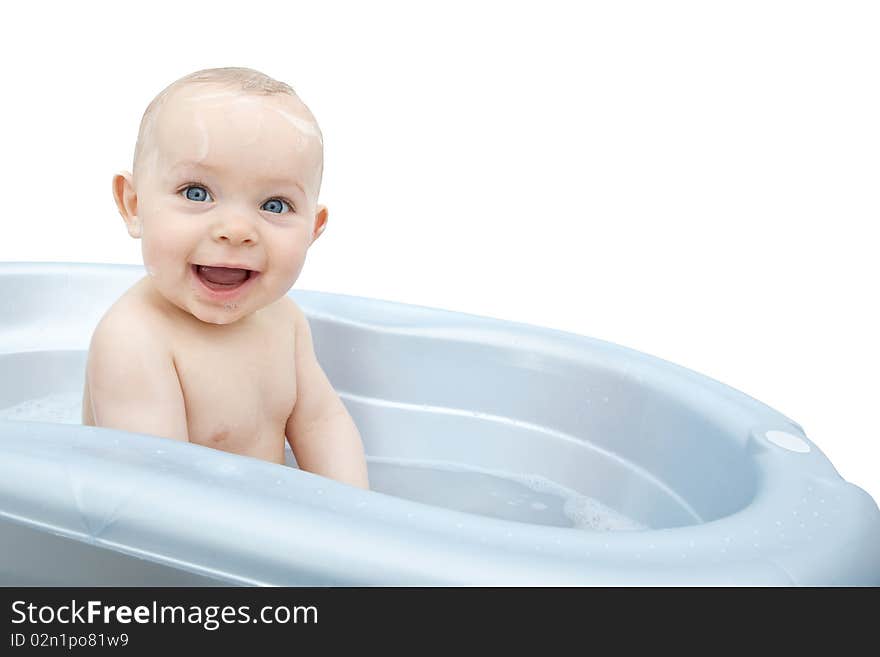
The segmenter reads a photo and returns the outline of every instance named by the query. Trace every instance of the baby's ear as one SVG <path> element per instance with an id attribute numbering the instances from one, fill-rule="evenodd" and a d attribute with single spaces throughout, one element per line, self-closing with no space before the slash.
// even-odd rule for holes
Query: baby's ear
<path id="1" fill-rule="evenodd" d="M 133 177 L 130 172 L 125 171 L 114 174 L 112 185 L 114 199 L 118 209 L 127 226 L 128 231 L 131 236 L 136 239 L 141 237 L 141 221 L 138 215 L 137 202 L 137 197 L 133 182 Z"/>
<path id="2" fill-rule="evenodd" d="M 328 216 L 328 211 L 326 206 L 318 205 L 315 217 L 315 222 L 311 242 L 314 242 L 324 231 L 326 227 Z"/>

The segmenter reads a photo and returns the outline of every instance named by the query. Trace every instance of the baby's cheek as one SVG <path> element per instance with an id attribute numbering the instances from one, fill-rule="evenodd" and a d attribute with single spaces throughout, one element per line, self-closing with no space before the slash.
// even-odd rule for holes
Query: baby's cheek
<path id="1" fill-rule="evenodd" d="M 164 234 L 160 231 L 155 231 L 150 234 L 144 233 L 142 254 L 145 268 L 150 275 L 155 277 L 169 274 L 186 265 L 186 260 L 182 240 L 175 239 L 173 235 Z"/>
<path id="2" fill-rule="evenodd" d="M 307 248 L 303 245 L 296 245 L 295 247 L 286 249 L 286 252 L 282 255 L 280 260 L 283 264 L 284 273 L 287 283 L 292 284 L 300 274 L 305 262 Z"/>
<path id="3" fill-rule="evenodd" d="M 145 265 L 153 268 L 154 270 L 160 268 L 168 259 L 168 246 L 165 240 L 153 238 L 144 239 L 143 257 Z"/>
<path id="4" fill-rule="evenodd" d="M 309 244 L 309 232 L 302 226 L 297 226 L 296 229 L 289 234 L 285 234 L 282 239 L 278 239 L 274 243 L 278 252 L 282 253 L 285 258 L 289 261 L 293 261 L 300 262 L 304 260 Z"/>
<path id="5" fill-rule="evenodd" d="M 178 226 L 172 221 L 159 221 L 151 220 L 144 223 L 144 236 L 147 247 L 152 254 L 157 257 L 177 256 L 185 250 L 190 242 L 190 237 L 179 226 L 184 222 L 177 222 Z"/>
<path id="6" fill-rule="evenodd" d="M 304 254 L 296 254 L 287 261 L 286 277 L 291 285 L 298 277 L 302 270 L 305 261 Z"/>

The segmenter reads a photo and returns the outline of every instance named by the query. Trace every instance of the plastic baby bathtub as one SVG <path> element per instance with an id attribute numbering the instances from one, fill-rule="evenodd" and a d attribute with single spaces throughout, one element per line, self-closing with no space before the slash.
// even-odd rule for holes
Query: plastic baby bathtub
<path id="1" fill-rule="evenodd" d="M 432 309 L 323 293 L 291 292 L 309 318 L 319 359 L 361 430 L 375 490 L 363 491 L 297 469 L 155 437 L 55 422 L 0 420 L 0 584 L 58 585 L 880 585 L 880 510 L 868 494 L 843 480 L 797 424 L 750 397 L 699 374 L 620 346 L 556 331 Z M 56 393 L 81 393 L 91 331 L 110 304 L 145 272 L 138 266 L 0 263 L 0 409 Z M 492 472 L 512 473 L 562 485 L 638 522 L 641 530 L 601 531 L 474 512 L 464 503 L 449 509 L 443 499 L 456 491 L 429 483 L 442 468 L 473 479 Z M 406 478 L 409 499 L 390 493 Z"/>

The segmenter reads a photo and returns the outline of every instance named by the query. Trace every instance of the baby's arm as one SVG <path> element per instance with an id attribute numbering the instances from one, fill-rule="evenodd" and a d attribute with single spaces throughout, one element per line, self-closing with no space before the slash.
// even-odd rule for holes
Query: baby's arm
<path id="1" fill-rule="evenodd" d="M 298 464 L 304 470 L 369 490 L 369 485 L 365 457 L 362 442 L 355 424 L 316 359 L 309 325 L 301 310 L 293 304 L 289 304 L 294 309 L 295 321 L 295 357 L 297 397 L 293 411 L 287 422 L 286 435 Z"/>
<path id="2" fill-rule="evenodd" d="M 93 334 L 88 355 L 87 378 L 95 426 L 111 428 L 180 440 L 188 441 L 185 408 L 182 391 L 170 351 L 150 324 L 121 314 L 104 316 Z"/>

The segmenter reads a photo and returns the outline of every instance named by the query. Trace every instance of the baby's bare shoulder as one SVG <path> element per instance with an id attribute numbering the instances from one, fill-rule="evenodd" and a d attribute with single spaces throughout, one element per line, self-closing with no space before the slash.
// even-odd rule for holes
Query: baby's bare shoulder
<path id="1" fill-rule="evenodd" d="M 291 297 L 286 295 L 280 299 L 278 303 L 279 310 L 291 327 L 295 327 L 305 320 L 305 316 L 302 310 Z"/>
<path id="2" fill-rule="evenodd" d="M 294 313 L 301 312 L 298 305 L 295 302 L 289 295 L 284 295 L 279 301 L 279 305 L 290 317 Z"/>
<path id="3" fill-rule="evenodd" d="M 185 405 L 180 384 L 163 321 L 149 308 L 130 295 L 123 295 L 102 317 L 92 336 L 87 360 L 83 420 L 87 424 L 183 440 L 188 440 Z"/>
<path id="4" fill-rule="evenodd" d="M 159 350 L 168 346 L 167 338 L 168 332 L 167 323 L 159 311 L 153 308 L 132 288 L 115 301 L 101 318 L 93 332 L 91 349 L 113 348 L 122 349 L 124 345 L 135 346 L 142 350 L 147 349 Z"/>

